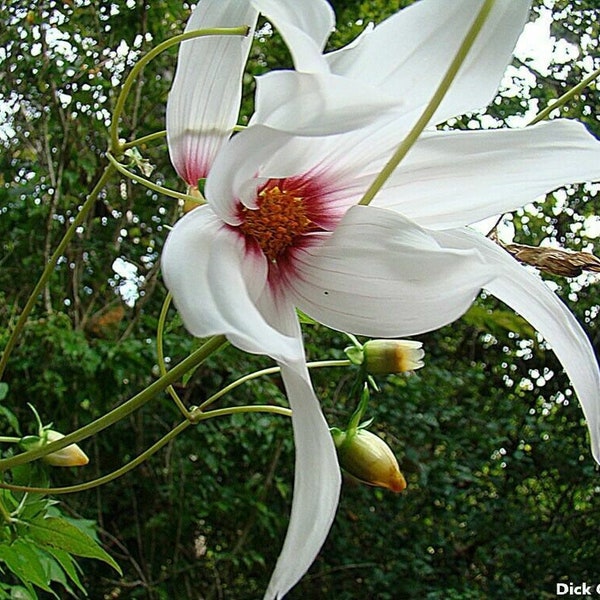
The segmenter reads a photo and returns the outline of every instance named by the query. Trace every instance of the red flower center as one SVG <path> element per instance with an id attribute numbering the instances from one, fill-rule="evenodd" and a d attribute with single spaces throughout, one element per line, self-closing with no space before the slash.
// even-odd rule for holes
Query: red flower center
<path id="1" fill-rule="evenodd" d="M 288 190 L 284 188 L 280 180 L 271 180 L 259 193 L 257 201 L 257 208 L 249 208 L 242 206 L 240 210 L 243 221 L 239 226 L 240 230 L 247 236 L 253 238 L 271 262 L 275 262 L 296 242 L 298 237 L 310 231 L 314 231 L 316 227 L 308 217 L 303 197 L 299 194 L 300 190 Z"/>

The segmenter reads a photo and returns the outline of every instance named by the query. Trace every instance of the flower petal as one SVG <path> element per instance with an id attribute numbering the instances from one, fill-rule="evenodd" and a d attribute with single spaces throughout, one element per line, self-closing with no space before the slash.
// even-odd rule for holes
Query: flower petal
<path id="1" fill-rule="evenodd" d="M 251 32 L 246 36 L 210 36 L 186 41 L 181 44 L 177 69 L 167 104 L 166 122 L 169 151 L 174 166 L 181 178 L 191 185 L 197 185 L 198 180 L 206 176 L 221 145 L 229 136 L 237 121 L 241 98 L 242 75 L 253 36 L 252 32 L 257 19 L 257 12 L 249 3 L 236 0 L 202 0 L 194 10 L 186 26 L 186 31 L 218 27 L 229 27 L 248 26 Z"/>
<path id="2" fill-rule="evenodd" d="M 427 132 L 422 135 L 386 185 L 375 198 L 374 204 L 396 210 L 424 227 L 439 229 L 459 227 L 501 213 L 511 211 L 562 185 L 600 179 L 600 144 L 578 121 L 556 120 L 518 130 L 507 129 L 469 132 Z M 380 168 L 379 163 L 368 167 L 374 177 Z"/>
<path id="3" fill-rule="evenodd" d="M 341 483 L 341 477 L 333 440 L 317 399 L 314 394 L 304 362 L 281 366 L 281 373 L 293 413 L 292 418 L 296 451 L 294 490 L 290 521 L 284 544 L 265 596 L 265 600 L 282 598 L 297 582 L 310 567 L 326 538 L 336 513 Z"/>
<path id="4" fill-rule="evenodd" d="M 400 11 L 377 26 L 355 44 L 325 56 L 333 73 L 347 76 L 359 81 L 380 87 L 384 93 L 395 96 L 407 103 L 407 110 L 420 110 L 430 99 L 448 68 L 482 4 L 483 0 L 421 0 Z M 485 107 L 494 97 L 517 40 L 527 20 L 531 0 L 496 0 L 494 7 L 452 85 L 432 121 L 437 124 L 451 117 Z"/>
<path id="5" fill-rule="evenodd" d="M 592 453 L 596 461 L 600 464 L 600 372 L 593 348 L 586 334 L 571 312 L 544 283 L 541 278 L 522 266 L 500 247 L 476 232 L 465 229 L 444 233 L 446 240 L 459 248 L 477 248 L 493 266 L 497 276 L 484 286 L 486 290 L 504 302 L 532 324 L 552 347 L 570 379 L 581 404 L 590 432 Z"/>
<path id="6" fill-rule="evenodd" d="M 329 240 L 319 246 L 308 247 L 294 256 L 293 273 L 287 282 L 299 308 L 317 320 L 333 328 L 374 337 L 397 337 L 425 332 L 453 321 L 466 311 L 481 288 L 494 275 L 477 251 L 448 248 L 437 241 L 437 232 L 428 232 L 394 212 L 373 207 L 356 206 L 348 211 Z"/>
<path id="7" fill-rule="evenodd" d="M 284 131 L 305 135 L 324 135 L 343 132 L 358 128 L 379 118 L 384 111 L 400 111 L 404 103 L 396 97 L 385 94 L 377 87 L 367 84 L 357 85 L 356 80 L 327 73 L 304 73 L 293 71 L 274 71 L 256 78 L 256 110 L 250 123 L 262 124 Z"/>
<path id="8" fill-rule="evenodd" d="M 258 309 L 257 300 L 264 292 L 268 268 L 263 255 L 246 250 L 244 241 L 232 230 L 223 224 L 207 205 L 190 212 L 177 223 L 167 238 L 161 260 L 163 276 L 186 327 L 194 336 L 202 337 L 223 334 L 238 348 L 251 353 L 266 354 L 278 360 L 296 360 L 304 355 L 300 341 L 277 330 Z"/>
<path id="9" fill-rule="evenodd" d="M 284 39 L 292 55 L 296 69 L 304 71 L 328 71 L 327 66 L 322 54 L 325 43 L 335 24 L 335 18 L 332 7 L 323 0 L 304 0 L 300 3 L 296 0 L 251 0 L 254 7 L 263 14 L 273 23 Z"/>

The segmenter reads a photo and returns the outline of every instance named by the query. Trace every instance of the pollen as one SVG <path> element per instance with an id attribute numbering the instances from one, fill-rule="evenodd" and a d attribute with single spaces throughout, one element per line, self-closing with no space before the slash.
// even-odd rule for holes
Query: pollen
<path id="1" fill-rule="evenodd" d="M 257 205 L 257 209 L 241 208 L 241 214 L 243 221 L 239 227 L 245 235 L 254 239 L 270 261 L 275 262 L 296 242 L 298 237 L 312 229 L 312 223 L 307 216 L 303 197 L 295 194 L 295 190 L 289 191 L 281 188 L 277 185 L 271 187 L 267 185 L 259 194 Z"/>

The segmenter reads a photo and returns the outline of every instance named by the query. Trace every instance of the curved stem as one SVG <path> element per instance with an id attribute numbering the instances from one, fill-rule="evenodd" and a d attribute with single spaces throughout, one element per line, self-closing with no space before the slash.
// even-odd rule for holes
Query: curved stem
<path id="1" fill-rule="evenodd" d="M 23 329 L 31 311 L 44 287 L 52 274 L 60 257 L 61 257 L 76 231 L 83 223 L 101 191 L 115 170 L 112 165 L 108 165 L 82 206 L 79 212 L 67 230 L 54 252 L 50 258 L 19 317 L 10 336 L 0 360 L 0 379 L 1 379 L 7 364 L 10 355 L 14 347 L 19 336 Z"/>
<path id="2" fill-rule="evenodd" d="M 201 411 L 215 402 L 223 396 L 239 386 L 251 380 L 264 376 L 279 373 L 281 367 L 270 367 L 249 374 L 244 376 L 223 388 L 210 397 L 199 406 L 192 412 Z M 306 363 L 308 368 L 340 367 L 352 366 L 351 361 L 344 359 L 340 360 L 314 361 Z"/>
<path id="3" fill-rule="evenodd" d="M 0 488 L 16 491 L 47 494 L 64 494 L 85 491 L 100 486 L 120 477 L 135 468 L 163 447 L 170 441 L 186 429 L 193 424 L 188 419 L 177 426 L 162 438 L 137 457 L 120 468 L 108 474 L 93 480 L 83 483 L 70 486 L 50 488 L 22 486 L 0 482 Z"/>
<path id="4" fill-rule="evenodd" d="M 131 179 L 160 194 L 168 196 L 177 199 L 184 200 L 190 200 L 198 204 L 203 204 L 198 198 L 179 192 L 164 187 L 154 183 L 142 176 L 132 172 L 121 163 L 109 152 L 107 152 L 106 156 L 110 163 L 118 172 Z"/>
<path id="5" fill-rule="evenodd" d="M 191 412 L 191 422 L 196 424 L 202 421 L 217 417 L 228 416 L 236 414 L 253 413 L 258 412 L 276 414 L 291 417 L 292 413 L 291 409 L 284 407 L 269 405 L 247 405 L 249 406 L 231 407 L 213 410 L 206 412 L 202 412 L 199 408 Z"/>
<path id="6" fill-rule="evenodd" d="M 159 317 L 157 328 L 156 340 L 157 358 L 160 375 L 165 376 L 167 372 L 164 356 L 163 341 L 163 336 L 167 313 L 171 303 L 172 295 L 169 291 L 163 303 Z M 190 419 L 190 413 L 187 409 L 172 385 L 168 385 L 166 390 L 174 401 L 182 414 L 186 419 Z"/>
<path id="7" fill-rule="evenodd" d="M 0 471 L 24 464 L 61 449 L 72 443 L 76 443 L 95 434 L 127 416 L 145 404 L 168 386 L 177 380 L 206 359 L 210 355 L 227 343 L 225 336 L 214 336 L 163 376 L 128 401 L 96 420 L 56 441 L 45 445 L 41 448 L 25 452 L 18 455 L 0 460 Z"/>
<path id="8" fill-rule="evenodd" d="M 591 83 L 600 76 L 600 68 L 598 68 L 587 77 L 585 78 L 578 84 L 559 97 L 556 101 L 541 111 L 533 120 L 528 123 L 529 126 L 537 123 L 548 117 L 550 113 L 563 105 L 577 95 Z"/>
<path id="9" fill-rule="evenodd" d="M 155 141 L 155 140 L 164 138 L 166 135 L 166 129 L 152 134 L 149 134 L 125 143 L 121 145 L 122 150 L 126 150 L 137 146 Z"/>
<path id="10" fill-rule="evenodd" d="M 243 26 L 235 28 L 217 28 L 198 30 L 187 32 L 176 36 L 165 41 L 158 45 L 141 58 L 134 66 L 128 75 L 122 87 L 116 102 L 110 129 L 110 149 L 117 154 L 123 151 L 123 147 L 120 143 L 118 135 L 118 127 L 127 97 L 135 80 L 146 65 L 158 55 L 169 48 L 186 40 L 207 36 L 220 35 L 247 36 L 250 30 L 248 26 Z"/>
<path id="11" fill-rule="evenodd" d="M 482 6 L 443 78 L 425 109 L 411 130 L 370 186 L 358 204 L 363 205 L 369 204 L 407 154 L 425 128 L 431 120 L 446 94 L 483 26 L 496 0 L 486 0 Z"/>

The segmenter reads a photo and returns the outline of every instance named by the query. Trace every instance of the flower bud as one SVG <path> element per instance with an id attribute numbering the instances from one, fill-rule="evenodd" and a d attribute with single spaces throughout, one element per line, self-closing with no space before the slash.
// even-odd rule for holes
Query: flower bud
<path id="1" fill-rule="evenodd" d="M 89 464 L 89 459 L 77 444 L 71 444 L 62 449 L 42 457 L 43 461 L 52 466 L 61 467 L 83 466 Z M 34 450 L 42 447 L 49 443 L 57 441 L 65 437 L 63 434 L 53 430 L 43 430 L 42 437 L 34 436 L 29 436 L 21 440 L 21 446 L 28 450 Z"/>
<path id="2" fill-rule="evenodd" d="M 337 450 L 340 464 L 344 470 L 357 479 L 369 485 L 386 488 L 398 493 L 406 489 L 406 482 L 399 468 L 398 463 L 389 446 L 380 438 L 366 429 L 359 429 L 352 433 L 344 432 L 334 429 L 332 433 Z"/>
<path id="3" fill-rule="evenodd" d="M 424 355 L 421 342 L 409 340 L 370 340 L 364 344 L 363 350 L 364 354 L 364 362 L 367 372 L 371 374 L 387 374 L 407 372 L 415 370 L 424 366 L 422 359 Z"/>

